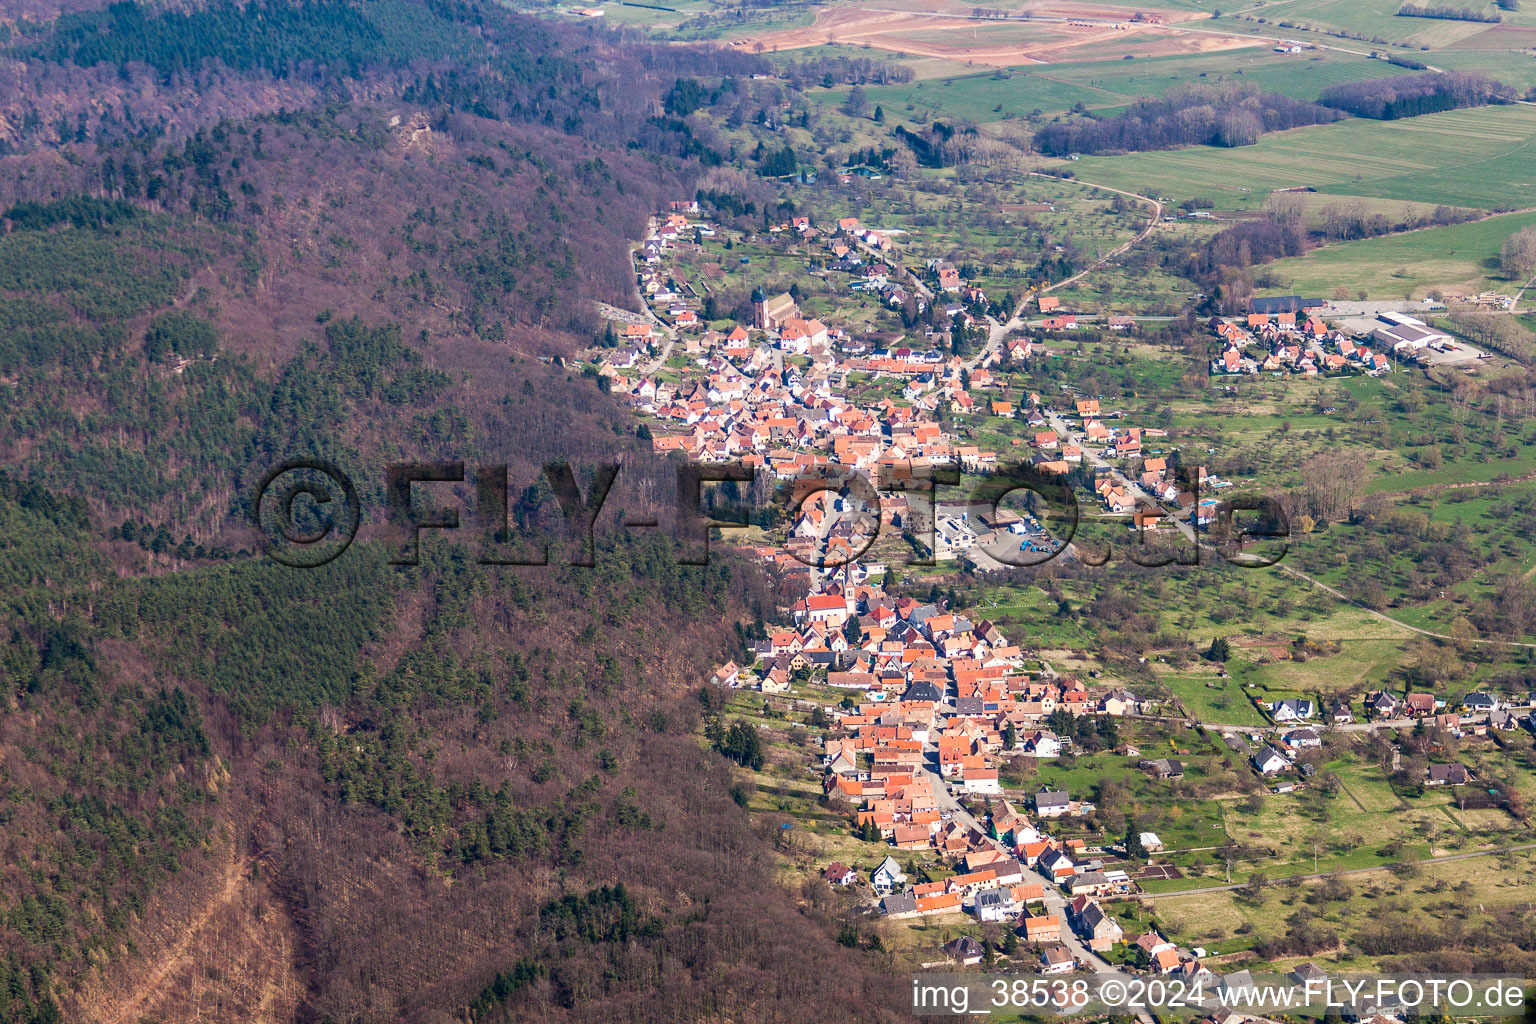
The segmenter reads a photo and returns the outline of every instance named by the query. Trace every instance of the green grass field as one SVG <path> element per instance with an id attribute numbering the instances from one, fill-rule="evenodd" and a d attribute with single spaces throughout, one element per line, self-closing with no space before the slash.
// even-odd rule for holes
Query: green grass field
<path id="1" fill-rule="evenodd" d="M 1070 165 L 1080 179 L 1123 189 L 1179 199 L 1200 197 L 1212 199 L 1219 207 L 1248 208 L 1260 206 L 1271 190 L 1307 186 L 1334 194 L 1368 196 L 1487 209 L 1536 207 L 1536 164 L 1531 159 L 1536 141 L 1536 107 L 1514 105 L 1453 111 L 1388 122 L 1357 119 L 1266 135 L 1254 146 L 1232 149 L 1202 147 L 1115 156 L 1088 156 Z"/>
<path id="2" fill-rule="evenodd" d="M 1316 51 L 1303 54 L 1276 54 L 1267 46 L 1208 54 L 1159 57 L 1117 65 L 1101 61 L 1054 65 L 1036 73 L 1076 85 L 1107 90 L 1128 96 L 1159 95 L 1174 85 L 1192 82 L 1214 83 L 1228 81 L 1253 84 L 1262 89 L 1314 101 L 1322 89 L 1335 84 L 1403 73 L 1401 68 L 1365 57 L 1327 51 Z"/>
<path id="3" fill-rule="evenodd" d="M 1139 59 L 1133 62 L 1084 61 L 962 74 L 896 85 L 865 87 L 871 101 L 884 107 L 888 116 L 909 116 L 912 120 L 925 121 L 940 117 L 987 123 L 1039 114 L 1046 117 L 1064 112 L 1081 102 L 1086 108 L 1110 111 L 1140 96 L 1159 95 L 1176 84 L 1193 83 L 1242 82 L 1298 98 L 1315 99 L 1322 89 L 1334 84 L 1402 73 L 1402 68 L 1355 55 L 1321 51 L 1304 55 L 1281 55 L 1263 46 L 1235 51 Z M 822 105 L 841 103 L 848 87 L 813 91 L 811 98 Z M 850 54 L 847 48 L 827 51 Z"/>
<path id="4" fill-rule="evenodd" d="M 1205 672 L 1163 674 L 1160 679 L 1180 701 L 1188 714 L 1198 721 L 1260 727 L 1267 724 L 1265 717 L 1254 706 L 1236 680 L 1219 678 L 1215 666 L 1211 664 Z"/>
<path id="5" fill-rule="evenodd" d="M 1536 211 L 1488 218 L 1482 221 L 1326 246 L 1301 257 L 1276 261 L 1271 269 L 1287 283 L 1275 291 L 1281 294 L 1297 290 L 1326 297 L 1341 287 L 1350 298 L 1362 289 L 1374 297 L 1388 298 L 1401 295 L 1419 298 L 1432 288 L 1470 292 L 1488 289 L 1511 291 L 1519 285 L 1503 278 L 1497 268 L 1499 248 L 1509 235 L 1536 222 Z"/>
<path id="6" fill-rule="evenodd" d="M 1450 70 L 1484 71 L 1522 91 L 1536 85 L 1536 57 L 1529 52 L 1519 52 L 1505 49 L 1455 49 L 1436 52 L 1433 59 L 1435 66 Z"/>
<path id="7" fill-rule="evenodd" d="M 1324 692 L 1366 683 L 1380 685 L 1387 679 L 1392 669 L 1403 661 L 1403 642 L 1386 640 L 1351 640 L 1343 643 L 1340 653 L 1303 662 L 1283 661 L 1257 666 L 1252 672 L 1244 674 L 1244 679 L 1262 686 L 1295 690 L 1301 693 Z"/>

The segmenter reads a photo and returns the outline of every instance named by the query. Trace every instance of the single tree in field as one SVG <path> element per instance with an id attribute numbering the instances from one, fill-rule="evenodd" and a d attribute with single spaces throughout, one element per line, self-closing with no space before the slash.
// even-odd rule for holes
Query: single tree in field
<path id="1" fill-rule="evenodd" d="M 1218 636 L 1213 639 L 1208 652 L 1208 657 L 1213 661 L 1224 663 L 1230 658 L 1230 642 L 1226 637 Z"/>
<path id="2" fill-rule="evenodd" d="M 855 85 L 850 90 L 843 105 L 844 112 L 853 117 L 862 117 L 866 115 L 869 109 L 869 102 L 866 91 L 860 85 Z"/>
<path id="3" fill-rule="evenodd" d="M 1511 279 L 1523 280 L 1536 270 L 1536 227 L 1525 227 L 1507 237 L 1501 249 L 1500 260 L 1501 270 L 1504 276 Z"/>
<path id="4" fill-rule="evenodd" d="M 1126 857 L 1133 859 L 1144 859 L 1148 856 L 1148 852 L 1141 840 L 1139 828 L 1134 818 L 1128 821 L 1125 842 Z"/>

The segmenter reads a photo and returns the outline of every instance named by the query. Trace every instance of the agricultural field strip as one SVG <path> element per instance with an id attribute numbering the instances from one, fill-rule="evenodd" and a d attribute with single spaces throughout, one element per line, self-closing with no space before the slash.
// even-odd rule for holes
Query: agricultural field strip
<path id="1" fill-rule="evenodd" d="M 1363 193 L 1391 196 L 1391 191 L 1376 188 L 1391 179 L 1454 168 L 1457 177 L 1487 188 L 1478 166 L 1523 153 L 1536 137 L 1536 108 L 1522 105 L 1425 115 L 1411 121 L 1375 122 L 1354 119 L 1335 124 L 1307 127 L 1265 136 L 1256 145 L 1238 150 L 1219 150 L 1203 147 L 1106 157 L 1084 157 L 1075 169 L 1084 176 L 1126 188 L 1158 189 L 1175 197 L 1250 191 L 1255 202 L 1274 189 L 1307 185 L 1320 188 L 1355 183 Z M 1510 206 L 1527 206 L 1536 200 L 1536 187 L 1522 182 L 1523 190 L 1506 196 Z M 1468 165 L 1469 148 L 1500 147 Z"/>

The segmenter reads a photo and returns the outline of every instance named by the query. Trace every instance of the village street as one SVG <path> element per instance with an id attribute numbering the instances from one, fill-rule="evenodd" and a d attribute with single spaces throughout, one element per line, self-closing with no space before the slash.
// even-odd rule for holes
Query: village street
<path id="1" fill-rule="evenodd" d="M 1010 335 L 1023 326 L 1022 304 L 1013 317 L 1007 323 L 1000 323 L 989 315 L 986 320 L 990 323 L 988 340 L 980 351 L 965 363 L 965 368 L 973 370 L 977 367 L 992 353 L 998 351 Z"/>
<path id="2" fill-rule="evenodd" d="M 929 763 L 938 764 L 938 743 L 930 743 L 924 746 L 924 760 L 921 770 L 937 805 L 942 814 L 975 830 L 983 836 L 987 836 L 988 829 L 966 810 L 952 793 L 947 782 Z M 1001 843 L 989 837 L 987 841 L 992 848 L 1004 853 L 1010 852 Z"/>
<path id="3" fill-rule="evenodd" d="M 1041 884 L 1044 894 L 1044 903 L 1047 914 L 1055 916 L 1062 922 L 1061 941 L 1075 956 L 1082 967 L 1090 969 L 1096 973 L 1106 973 L 1117 970 L 1087 946 L 1071 928 L 1066 926 L 1069 916 L 1067 910 L 1067 899 L 1054 882 L 1043 880 Z"/>

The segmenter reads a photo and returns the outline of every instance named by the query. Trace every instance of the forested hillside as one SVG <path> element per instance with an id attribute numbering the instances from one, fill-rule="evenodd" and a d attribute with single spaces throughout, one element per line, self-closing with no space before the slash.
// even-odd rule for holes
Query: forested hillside
<path id="1" fill-rule="evenodd" d="M 755 571 L 726 557 L 706 567 L 680 565 L 666 533 L 618 530 L 619 511 L 648 507 L 672 482 L 638 455 L 632 422 L 592 379 L 566 371 L 562 358 L 598 331 L 590 299 L 634 305 L 627 246 L 660 202 L 685 195 L 719 153 L 664 101 L 679 77 L 724 76 L 745 100 L 757 57 L 633 44 L 591 26 L 549 26 L 472 2 L 271 3 L 164 6 L 25 8 L 0 60 L 0 626 L 8 640 L 0 661 L 0 1021 L 487 1021 L 734 1020 L 895 1019 L 892 999 L 845 949 L 836 978 L 824 971 L 837 923 L 763 892 L 773 884 L 770 846 L 734 800 L 728 762 L 696 740 L 700 681 L 772 608 Z M 391 566 L 377 532 L 387 461 L 441 459 L 508 464 L 520 524 L 551 523 L 558 514 L 539 468 L 559 457 L 585 468 L 624 455 L 632 459 L 600 525 L 595 567 L 510 568 L 481 566 L 472 537 L 430 539 L 420 567 Z M 277 461 L 323 455 L 354 475 L 369 518 L 363 541 L 323 570 L 287 570 L 259 556 L 247 513 L 256 481 Z"/>

